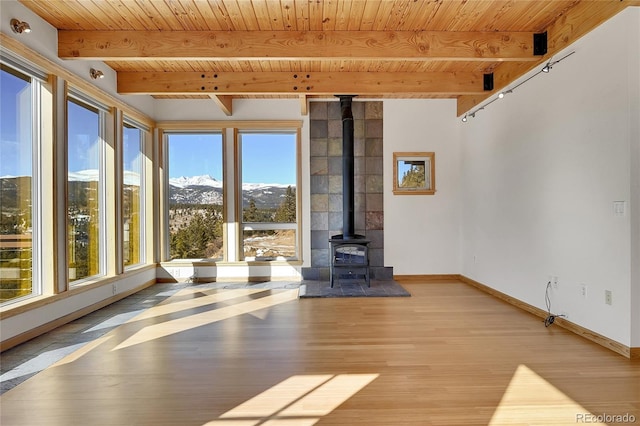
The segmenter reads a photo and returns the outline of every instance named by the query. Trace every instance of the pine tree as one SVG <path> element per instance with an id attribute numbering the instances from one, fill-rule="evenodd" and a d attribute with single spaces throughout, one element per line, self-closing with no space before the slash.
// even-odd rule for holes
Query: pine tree
<path id="1" fill-rule="evenodd" d="M 425 188 L 425 168 L 424 164 L 418 165 L 412 164 L 410 169 L 405 172 L 400 183 L 400 187 L 407 188 Z"/>
<path id="2" fill-rule="evenodd" d="M 249 201 L 249 206 L 244 209 L 243 216 L 243 222 L 259 222 L 259 215 L 258 210 L 256 206 L 255 200 L 251 197 Z"/>
<path id="3" fill-rule="evenodd" d="M 280 205 L 277 209 L 274 217 L 274 221 L 278 223 L 296 223 L 296 191 L 292 186 L 288 186 L 285 195 L 284 199 Z"/>

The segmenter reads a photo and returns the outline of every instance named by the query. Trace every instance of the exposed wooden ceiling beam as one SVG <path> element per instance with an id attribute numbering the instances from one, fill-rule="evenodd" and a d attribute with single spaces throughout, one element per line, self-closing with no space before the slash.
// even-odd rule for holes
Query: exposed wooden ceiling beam
<path id="1" fill-rule="evenodd" d="M 202 72 L 118 72 L 117 89 L 119 94 L 193 94 L 197 93 L 208 94 L 288 94 L 331 95 L 337 93 L 355 93 L 361 95 L 404 94 L 428 93 L 444 95 L 457 95 L 461 93 L 478 94 L 483 92 L 483 75 L 478 73 L 433 72 L 427 73 L 387 72 L 311 72 L 305 73 L 283 72 L 230 72 L 226 73 Z"/>
<path id="2" fill-rule="evenodd" d="M 347 59 L 381 60 L 516 61 L 535 61 L 539 59 L 533 55 L 533 32 L 519 32 L 371 31 L 232 31 L 100 31 L 58 30 L 58 56 L 64 59 L 117 60 L 172 59 L 199 60 L 233 59 L 238 60 L 294 60 L 305 59 L 324 60 Z"/>
<path id="3" fill-rule="evenodd" d="M 308 100 L 306 95 L 300 95 L 299 97 L 301 109 L 301 115 L 304 116 L 308 115 L 309 108 L 308 104 Z"/>
<path id="4" fill-rule="evenodd" d="M 497 65 L 494 70 L 494 91 L 473 95 L 464 95 L 459 97 L 457 103 L 457 115 L 461 116 L 487 100 L 491 96 L 505 88 L 511 83 L 536 67 L 540 67 L 558 53 L 601 24 L 629 6 L 640 6 L 640 1 L 636 0 L 602 0 L 600 1 L 581 1 L 558 19 L 547 29 L 548 39 L 548 50 L 546 55 L 535 62 L 521 63 L 502 63 Z"/>
<path id="5" fill-rule="evenodd" d="M 209 96 L 216 102 L 216 103 L 223 112 L 228 116 L 232 116 L 233 112 L 232 104 L 233 96 L 227 95 L 217 95 L 213 94 Z"/>

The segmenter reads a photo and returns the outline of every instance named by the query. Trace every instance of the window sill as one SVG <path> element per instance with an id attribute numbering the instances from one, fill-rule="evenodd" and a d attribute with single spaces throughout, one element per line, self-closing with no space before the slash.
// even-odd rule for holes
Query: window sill
<path id="1" fill-rule="evenodd" d="M 70 284 L 69 289 L 63 292 L 56 294 L 46 294 L 34 296 L 0 307 L 0 320 L 12 317 L 65 299 L 66 298 L 75 296 L 84 292 L 99 288 L 119 281 L 132 274 L 156 268 L 156 264 L 149 265 L 141 265 L 135 268 L 129 269 L 124 273 L 120 275 L 107 277 L 97 277 L 74 285 Z"/>

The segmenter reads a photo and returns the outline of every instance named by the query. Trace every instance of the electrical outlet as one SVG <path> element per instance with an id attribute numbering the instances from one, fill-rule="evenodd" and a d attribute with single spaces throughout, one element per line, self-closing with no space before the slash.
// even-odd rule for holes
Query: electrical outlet
<path id="1" fill-rule="evenodd" d="M 113 283 L 115 284 L 112 284 L 112 293 L 114 296 L 117 292 L 117 284 Z"/>
<path id="2" fill-rule="evenodd" d="M 583 284 L 580 284 L 579 289 L 580 287 L 580 293 L 583 298 L 586 298 L 588 294 L 588 290 L 587 285 Z"/>
<path id="3" fill-rule="evenodd" d="M 610 290 L 605 290 L 605 303 L 608 305 L 612 305 L 612 291 Z"/>

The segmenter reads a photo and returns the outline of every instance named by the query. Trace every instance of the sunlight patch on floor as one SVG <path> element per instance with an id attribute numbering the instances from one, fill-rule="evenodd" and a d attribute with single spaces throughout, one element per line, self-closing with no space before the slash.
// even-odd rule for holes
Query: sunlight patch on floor
<path id="1" fill-rule="evenodd" d="M 211 421 L 202 426 L 252 426 L 256 425 L 279 426 L 310 426 L 319 421 L 321 417 L 330 413 L 377 378 L 379 374 L 341 374 L 339 375 L 302 375 L 292 376 L 258 395 L 221 415 L 218 419 Z"/>
<path id="2" fill-rule="evenodd" d="M 131 336 L 114 348 L 113 350 L 119 350 L 124 348 L 185 331 L 210 324 L 243 314 L 252 314 L 259 310 L 267 309 L 276 305 L 298 299 L 298 289 L 294 290 L 271 290 L 273 294 L 256 299 L 245 301 L 228 306 L 182 317 L 147 326 Z M 201 304 L 203 297 L 191 300 L 197 305 Z M 244 290 L 244 295 L 248 295 L 255 291 L 249 290 Z M 149 312 L 148 317 L 156 316 L 153 312 Z M 164 309 L 166 304 L 157 308 Z M 150 311 L 155 310 L 155 307 L 148 310 Z M 184 305 L 181 310 L 187 309 Z"/>
<path id="3" fill-rule="evenodd" d="M 330 375 L 297 375 L 289 378 L 270 388 L 264 392 L 249 400 L 241 404 L 220 416 L 220 418 L 240 418 L 249 417 L 262 418 L 269 417 L 298 400 L 313 390 L 330 380 L 334 376 Z"/>
<path id="4" fill-rule="evenodd" d="M 170 298 L 136 316 L 133 320 L 139 320 L 153 318 L 178 312 L 185 310 L 192 309 L 241 297 L 264 291 L 263 289 L 254 289 L 250 290 L 244 289 L 227 290 L 213 289 L 199 289 L 197 292 L 192 289 L 186 289 L 176 294 L 174 297 L 183 297 L 189 294 L 204 294 L 204 296 L 196 297 L 191 299 L 176 301 Z"/>
<path id="5" fill-rule="evenodd" d="M 92 341 L 84 345 L 80 348 L 59 361 L 53 365 L 54 367 L 74 362 L 97 347 L 109 340 L 114 336 L 111 335 L 104 335 L 99 338 Z"/>
<path id="6" fill-rule="evenodd" d="M 524 365 L 519 365 L 510 382 L 489 424 L 491 426 L 522 424 L 531 425 L 575 425 L 584 416 L 591 413 L 536 373 Z M 604 425 L 604 423 L 589 423 L 593 425 Z"/>

